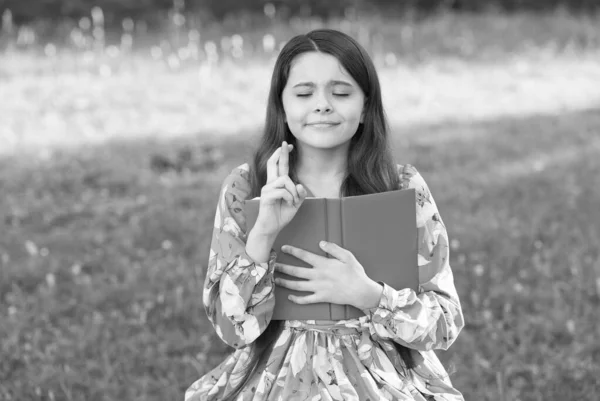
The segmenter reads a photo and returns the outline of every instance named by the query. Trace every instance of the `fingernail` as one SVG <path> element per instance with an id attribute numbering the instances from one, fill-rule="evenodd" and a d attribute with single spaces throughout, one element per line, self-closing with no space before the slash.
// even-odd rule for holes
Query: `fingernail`
<path id="1" fill-rule="evenodd" d="M 324 247 L 325 246 L 328 244 L 324 241 L 321 241 L 320 244 L 320 246 Z"/>

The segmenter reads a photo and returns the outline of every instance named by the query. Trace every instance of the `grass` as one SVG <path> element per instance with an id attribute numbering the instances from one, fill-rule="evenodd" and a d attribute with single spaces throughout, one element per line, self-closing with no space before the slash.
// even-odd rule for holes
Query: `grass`
<path id="1" fill-rule="evenodd" d="M 0 322 L 0 400 L 177 400 L 192 382 L 220 362 L 229 349 L 216 337 L 201 308 L 201 291 L 217 191 L 228 170 L 248 159 L 259 129 L 270 64 L 263 57 L 227 62 L 209 71 L 201 61 L 172 70 L 166 60 L 133 55 L 98 56 L 85 64 L 85 51 L 67 49 L 61 58 L 49 60 L 32 51 L 13 50 L 0 54 L 0 98 L 13 100 L 0 104 L 4 140 L 0 160 Z M 600 392 L 596 377 L 600 376 L 600 307 L 600 190 L 597 185 L 600 168 L 600 98 L 593 84 L 600 77 L 597 48 L 590 44 L 576 51 L 549 49 L 544 43 L 574 43 L 584 30 L 593 39 L 587 19 L 578 26 L 568 17 L 536 17 L 526 15 L 493 20 L 537 44 L 524 52 L 506 42 L 501 56 L 488 61 L 442 55 L 390 65 L 379 63 L 398 162 L 415 164 L 429 182 L 452 239 L 451 260 L 468 325 L 450 350 L 438 353 L 467 400 L 595 400 Z M 486 35 L 485 19 L 449 17 L 437 21 L 438 36 L 463 26 Z M 539 42 L 546 27 L 558 39 Z M 102 64 L 111 66 L 111 74 L 101 74 Z M 431 21 L 414 28 L 424 33 Z M 480 47 L 496 48 L 489 38 Z"/>
<path id="2" fill-rule="evenodd" d="M 178 141 L 128 141 L 53 154 L 51 159 L 37 162 L 19 157 L 3 159 L 0 171 L 5 228 L 2 238 L 2 346 L 0 394 L 7 399 L 75 399 L 97 400 L 178 399 L 187 385 L 220 361 L 227 350 L 216 338 L 201 309 L 201 288 L 216 194 L 221 179 L 231 167 L 246 159 L 255 135 L 206 142 L 202 136 Z M 453 240 L 452 262 L 468 325 L 450 351 L 441 354 L 446 364 L 454 367 L 453 381 L 469 399 L 498 400 L 498 377 L 508 399 L 592 399 L 596 393 L 600 350 L 598 335 L 600 272 L 598 245 L 600 238 L 600 196 L 596 183 L 600 168 L 598 160 L 600 109 L 593 109 L 579 113 L 498 120 L 477 124 L 413 127 L 409 137 L 400 131 L 395 142 L 399 161 L 415 163 L 430 183 Z M 192 172 L 159 174 L 151 169 L 152 154 L 174 154 L 185 148 L 198 156 L 211 144 L 224 150 L 224 163 Z M 457 134 L 449 151 L 444 136 Z"/>

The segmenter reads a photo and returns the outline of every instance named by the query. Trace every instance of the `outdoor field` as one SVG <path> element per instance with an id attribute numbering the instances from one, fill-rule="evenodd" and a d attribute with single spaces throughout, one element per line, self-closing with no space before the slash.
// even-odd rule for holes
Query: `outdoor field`
<path id="1" fill-rule="evenodd" d="M 249 160 L 260 135 L 271 71 L 280 44 L 295 34 L 321 26 L 342 29 L 359 39 L 372 55 L 378 67 L 397 162 L 414 164 L 428 182 L 451 238 L 451 263 L 467 323 L 451 350 L 438 353 L 466 400 L 512 401 L 597 400 L 600 396 L 600 81 L 600 16 L 574 16 L 560 12 L 545 14 L 441 14 L 421 20 L 375 17 L 361 21 L 305 19 L 287 25 L 278 21 L 236 32 L 232 26 L 172 30 L 124 39 L 128 31 L 108 33 L 100 44 L 86 24 L 51 37 L 36 31 L 3 31 L 0 43 L 0 400 L 182 401 L 185 388 L 232 352 L 215 334 L 202 306 L 202 289 L 217 197 L 221 182 L 232 168 Z"/>

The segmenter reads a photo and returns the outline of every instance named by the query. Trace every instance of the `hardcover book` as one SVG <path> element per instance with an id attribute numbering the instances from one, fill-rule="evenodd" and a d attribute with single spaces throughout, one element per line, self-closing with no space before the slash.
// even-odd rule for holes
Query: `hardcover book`
<path id="1" fill-rule="evenodd" d="M 323 240 L 337 244 L 353 253 L 364 268 L 367 275 L 376 282 L 384 282 L 395 289 L 411 288 L 417 291 L 418 285 L 416 207 L 414 189 L 403 189 L 381 193 L 339 198 L 306 198 L 290 223 L 280 231 L 274 244 L 277 255 L 277 262 L 285 264 L 313 268 L 306 263 L 280 250 L 283 245 L 291 245 L 325 257 L 330 257 L 319 246 L 319 242 Z M 343 305 L 328 303 L 316 303 L 305 305 L 296 304 L 288 299 L 288 295 L 309 295 L 307 292 L 292 290 L 275 285 L 275 307 L 272 320 L 343 320 L 364 316 L 363 311 L 350 305 Z M 258 215 L 260 198 L 245 201 L 245 212 L 248 234 L 254 225 Z M 274 276 L 292 280 L 304 280 L 276 271 Z"/>

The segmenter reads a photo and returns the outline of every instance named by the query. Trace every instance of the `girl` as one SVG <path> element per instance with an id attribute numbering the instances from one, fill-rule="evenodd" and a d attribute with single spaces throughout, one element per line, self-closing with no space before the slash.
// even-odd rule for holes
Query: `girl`
<path id="1" fill-rule="evenodd" d="M 388 132 L 378 79 L 373 63 L 364 49 L 349 36 L 335 30 L 318 30 L 292 38 L 283 48 L 275 64 L 270 90 L 264 134 L 251 166 L 244 164 L 234 169 L 224 182 L 218 202 L 203 300 L 208 316 L 220 338 L 236 349 L 225 361 L 194 383 L 185 393 L 186 401 L 215 400 L 463 400 L 461 393 L 454 388 L 433 349 L 446 349 L 454 342 L 464 323 L 461 309 L 448 260 L 449 252 L 447 232 L 426 183 L 413 166 L 394 164 L 388 145 Z M 351 252 L 333 243 L 323 243 L 321 248 L 333 258 L 326 258 L 295 248 L 272 249 L 275 237 L 292 218 L 306 197 L 339 197 L 388 191 L 416 187 L 420 286 L 418 293 L 409 288 L 392 288 L 385 283 L 371 280 Z M 322 302 L 352 305 L 365 311 L 364 317 L 339 321 L 272 321 L 275 285 L 310 292 L 307 296 L 289 298 L 299 304 Z M 244 200 L 259 196 L 260 200 L 259 214 L 252 230 L 247 233 L 243 207 Z M 312 265 L 312 269 L 274 263 L 278 252 L 287 252 Z M 306 279 L 302 282 L 273 279 L 275 270 Z"/>

